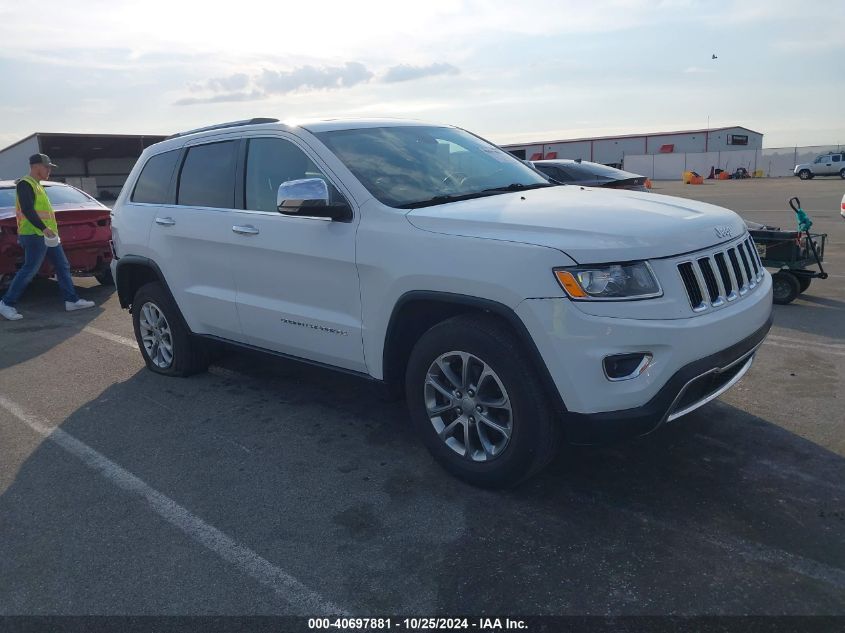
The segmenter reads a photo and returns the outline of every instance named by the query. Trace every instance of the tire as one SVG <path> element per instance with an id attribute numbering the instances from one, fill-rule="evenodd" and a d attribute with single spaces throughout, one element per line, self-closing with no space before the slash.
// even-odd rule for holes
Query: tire
<path id="1" fill-rule="evenodd" d="M 188 376 L 207 369 L 209 362 L 206 350 L 191 334 L 172 298 L 160 282 L 151 282 L 141 287 L 134 296 L 131 309 L 134 329 L 136 339 L 147 366 L 153 372 L 169 376 Z M 145 344 L 145 337 L 149 341 L 152 336 L 150 351 Z"/>
<path id="2" fill-rule="evenodd" d="M 451 474 L 473 485 L 488 488 L 511 487 L 540 471 L 557 453 L 561 434 L 560 421 L 556 420 L 535 368 L 519 341 L 505 324 L 493 316 L 473 313 L 456 316 L 436 325 L 423 334 L 411 352 L 406 373 L 406 396 L 413 426 L 432 455 Z M 508 432 L 496 431 L 491 422 Z M 482 372 L 486 376 L 478 383 Z"/>
<path id="3" fill-rule="evenodd" d="M 95 277 L 100 284 L 106 286 L 114 286 L 114 281 L 111 270 L 110 268 L 99 273 L 95 274 Z"/>
<path id="4" fill-rule="evenodd" d="M 799 282 L 799 294 L 804 292 L 811 286 L 812 278 L 807 276 L 801 275 L 795 275 Z"/>
<path id="5" fill-rule="evenodd" d="M 801 293 L 799 280 L 793 273 L 782 271 L 773 275 L 773 300 L 774 304 L 785 305 L 790 303 Z"/>
<path id="6" fill-rule="evenodd" d="M 845 168 L 844 168 L 839 171 L 840 178 L 845 179 Z"/>
<path id="7" fill-rule="evenodd" d="M 805 169 L 801 170 L 800 170 L 798 175 L 801 180 L 808 180 L 812 178 L 812 174 L 809 170 Z"/>

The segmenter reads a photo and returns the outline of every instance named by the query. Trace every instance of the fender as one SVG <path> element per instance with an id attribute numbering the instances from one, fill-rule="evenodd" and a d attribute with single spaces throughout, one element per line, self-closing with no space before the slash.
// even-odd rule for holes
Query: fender
<path id="1" fill-rule="evenodd" d="M 130 279 L 125 275 L 121 276 L 120 272 L 123 267 L 127 265 L 132 265 L 147 268 L 153 271 L 158 279 L 164 287 L 170 298 L 178 308 L 177 304 L 164 275 L 159 267 L 154 260 L 145 257 L 134 255 L 124 255 L 116 262 L 116 275 L 115 284 L 117 288 L 120 305 L 124 309 L 128 309 L 131 305 L 133 296 L 129 296 L 130 292 Z"/>
<path id="2" fill-rule="evenodd" d="M 395 368 L 391 367 L 390 349 L 398 342 L 393 340 L 396 335 L 396 326 L 400 312 L 405 305 L 414 301 L 424 301 L 461 306 L 494 314 L 507 321 L 528 353 L 529 360 L 533 363 L 538 373 L 543 387 L 550 397 L 555 412 L 562 415 L 567 412 L 566 406 L 534 341 L 520 317 L 509 307 L 496 301 L 454 293 L 435 291 L 410 291 L 400 296 L 393 308 L 386 332 L 383 353 L 383 363 L 385 382 L 388 382 L 388 370 L 392 373 Z"/>

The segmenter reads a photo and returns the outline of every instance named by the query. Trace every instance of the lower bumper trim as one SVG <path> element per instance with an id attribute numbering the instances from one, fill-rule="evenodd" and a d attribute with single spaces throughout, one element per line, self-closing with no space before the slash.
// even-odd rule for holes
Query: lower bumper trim
<path id="1" fill-rule="evenodd" d="M 664 423 L 681 417 L 706 404 L 728 390 L 742 378 L 751 366 L 754 354 L 765 339 L 772 324 L 771 315 L 764 325 L 747 338 L 726 349 L 687 365 L 675 373 L 652 399 L 643 406 L 624 410 L 586 414 L 567 412 L 564 416 L 565 429 L 568 441 L 574 444 L 596 444 L 645 435 L 655 430 Z"/>

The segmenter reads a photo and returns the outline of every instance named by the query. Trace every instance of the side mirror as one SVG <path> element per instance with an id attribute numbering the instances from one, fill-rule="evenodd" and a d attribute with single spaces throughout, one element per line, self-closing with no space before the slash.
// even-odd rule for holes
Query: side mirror
<path id="1" fill-rule="evenodd" d="M 329 200 L 329 192 L 327 183 L 319 178 L 309 178 L 283 182 L 278 188 L 277 197 L 277 208 L 280 213 L 305 217 L 311 217 L 328 218 L 335 221 L 348 222 L 352 220 L 352 210 L 347 203 L 331 204 Z"/>

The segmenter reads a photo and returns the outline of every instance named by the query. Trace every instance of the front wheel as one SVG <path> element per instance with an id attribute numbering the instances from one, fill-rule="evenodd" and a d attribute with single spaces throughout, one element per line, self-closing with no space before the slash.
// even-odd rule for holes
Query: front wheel
<path id="1" fill-rule="evenodd" d="M 533 364 L 528 358 L 521 344 L 504 323 L 489 315 L 467 314 L 452 318 L 433 327 L 421 337 L 411 353 L 406 372 L 406 395 L 413 425 L 432 455 L 450 473 L 474 485 L 491 488 L 512 486 L 538 472 L 554 457 L 558 446 L 560 430 Z"/>
<path id="2" fill-rule="evenodd" d="M 186 376 L 208 369 L 208 355 L 200 343 L 193 339 L 175 304 L 160 282 L 151 282 L 143 286 L 136 292 L 131 309 L 136 339 L 147 366 L 153 372 L 170 376 Z"/>
<path id="3" fill-rule="evenodd" d="M 812 176 L 811 172 L 806 169 L 804 169 L 800 171 L 798 175 L 801 180 L 809 180 Z"/>
<path id="4" fill-rule="evenodd" d="M 801 292 L 800 283 L 797 276 L 787 271 L 781 271 L 773 275 L 773 303 L 783 305 L 791 303 Z"/>

